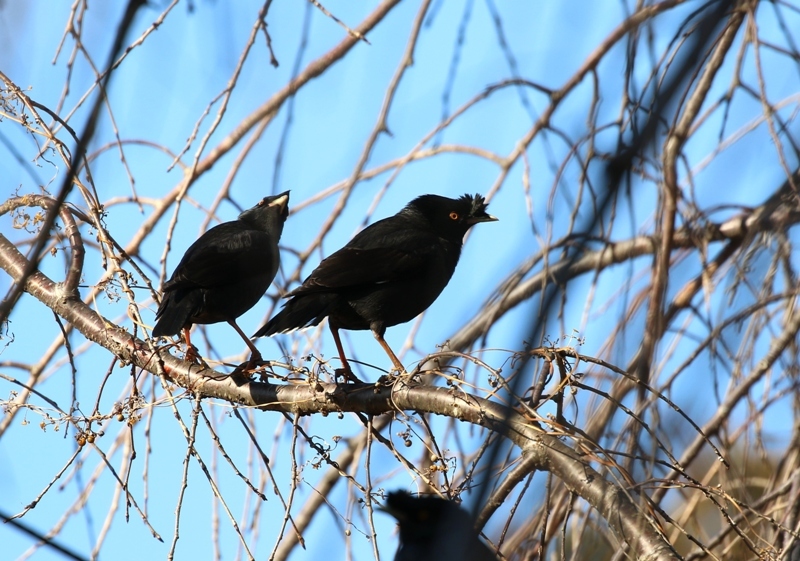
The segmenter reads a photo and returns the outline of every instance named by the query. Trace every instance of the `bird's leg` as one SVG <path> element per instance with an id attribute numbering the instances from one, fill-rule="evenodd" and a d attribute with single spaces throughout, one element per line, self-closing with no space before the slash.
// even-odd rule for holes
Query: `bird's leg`
<path id="1" fill-rule="evenodd" d="M 251 370 L 263 362 L 261 354 L 254 344 L 240 328 L 234 319 L 232 319 L 227 321 L 237 332 L 245 342 L 251 351 L 251 356 L 245 366 L 245 370 Z"/>
<path id="2" fill-rule="evenodd" d="M 184 359 L 189 362 L 197 362 L 199 358 L 199 354 L 197 350 L 191 342 L 190 337 L 190 327 L 184 327 L 183 330 L 184 339 L 186 343 L 187 347 Z"/>
<path id="3" fill-rule="evenodd" d="M 347 360 L 339 334 L 338 328 L 334 327 L 329 323 L 329 327 L 333 336 L 336 347 L 343 366 L 341 370 L 338 369 L 334 371 L 335 379 L 338 384 L 338 376 L 341 371 L 345 380 L 351 380 L 358 383 L 360 381 L 353 373 Z"/>
<path id="4" fill-rule="evenodd" d="M 379 343 L 387 354 L 391 360 L 393 364 L 395 369 L 401 373 L 405 373 L 405 369 L 403 365 L 399 360 L 393 351 L 385 340 L 382 333 L 375 329 L 371 329 L 374 336 Z"/>

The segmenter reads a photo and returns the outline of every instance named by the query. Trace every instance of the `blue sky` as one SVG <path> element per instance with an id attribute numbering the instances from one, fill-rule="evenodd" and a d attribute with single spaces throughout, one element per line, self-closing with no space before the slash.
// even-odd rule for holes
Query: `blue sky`
<path id="1" fill-rule="evenodd" d="M 93 178 L 112 233 L 123 246 L 151 211 L 129 202 L 134 189 L 143 200 L 161 198 L 181 181 L 181 172 L 155 144 L 180 153 L 205 108 L 227 85 L 253 25 L 259 3 L 201 0 L 176 6 L 157 30 L 129 54 L 110 86 L 110 103 L 120 138 L 150 143 L 124 146 L 127 171 L 115 146 L 110 116 L 106 112 L 91 151 L 101 150 L 92 164 Z M 407 71 L 387 119 L 391 135 L 381 135 L 365 168 L 369 169 L 405 155 L 438 124 L 446 108 L 443 102 L 465 8 L 471 9 L 449 98 L 451 112 L 490 85 L 515 76 L 490 17 L 492 6 L 500 14 L 503 32 L 520 76 L 549 88 L 561 87 L 624 16 L 621 3 L 465 1 L 434 1 L 419 40 L 413 67 Z M 351 175 L 376 120 L 420 3 L 403 2 L 350 54 L 296 95 L 278 174 L 275 161 L 290 111 L 286 103 L 237 173 L 231 187 L 232 200 L 219 206 L 217 219 L 230 220 L 264 196 L 290 189 L 292 206 L 299 205 Z M 534 235 L 525 194 L 524 167 L 516 164 L 488 208 L 501 221 L 474 228 L 450 285 L 425 315 L 416 339 L 419 348 L 406 354 L 407 366 L 433 351 L 479 310 L 493 290 L 544 238 Z M 263 33 L 258 35 L 225 114 L 207 147 L 215 147 L 237 124 L 291 78 L 306 16 L 310 26 L 300 69 L 341 41 L 345 30 L 306 2 L 281 0 L 272 4 L 266 21 L 279 67 L 270 66 Z M 149 469 L 148 512 L 167 545 L 154 541 L 134 512 L 128 523 L 117 513 L 102 559 L 164 558 L 170 542 L 186 444 L 167 405 L 160 405 L 148 427 L 152 449 L 145 450 L 144 427 L 136 426 L 138 455 L 131 479 L 132 492 L 143 501 L 141 482 L 145 461 Z M 391 172 L 360 183 L 321 250 L 331 254 L 364 225 L 365 214 L 382 194 L 368 222 L 393 214 L 419 194 L 488 193 L 498 177 L 497 165 L 469 154 L 446 154 L 408 164 L 383 193 Z M 38 102 L 55 109 L 63 90 L 72 39 L 52 64 L 68 15 L 69 3 L 0 3 L 0 70 Z M 39 493 L 75 450 L 73 435 L 38 428 L 41 418 L 29 411 L 0 442 L 0 507 L 15 513 Z M 713 218 L 735 214 L 737 205 L 755 205 L 765 197 L 754 185 L 776 186 L 783 176 L 765 126 L 733 146 L 695 178 L 704 207 L 723 206 Z M 507 156 L 550 101 L 534 89 L 505 88 L 479 104 L 436 137 L 436 143 L 469 145 Z M 540 135 L 527 151 L 533 220 L 541 236 L 558 239 L 566 229 L 580 171 L 574 160 L 555 178 L 568 147 L 558 134 Z M 552 339 L 575 328 L 588 338 L 583 353 L 598 356 L 611 327 L 604 313 L 618 317 L 625 300 L 601 308 L 633 273 L 626 264 L 590 289 L 591 277 L 570 297 L 564 318 L 550 323 Z M 0 171 L 6 195 L 58 188 L 63 172 L 62 162 L 20 165 L 13 150 L 30 159 L 35 138 L 1 121 Z M 165 272 L 170 274 L 185 250 L 204 229 L 206 214 L 242 149 L 241 142 L 194 184 L 182 209 Z M 178 558 L 210 558 L 212 502 L 208 484 L 194 461 L 190 461 L 190 486 L 183 509 Z M 59 332 L 48 309 L 26 295 L 11 317 L 15 340 L 0 356 L 6 362 L 41 355 Z M 82 553 L 91 550 L 117 486 L 105 472 L 86 509 L 60 533 L 61 540 Z M 335 195 L 291 215 L 283 233 L 284 260 L 278 283 L 297 263 L 290 250 L 306 250 L 336 202 Z M 104 65 L 121 3 L 92 3 L 83 22 L 82 40 L 97 65 Z M 88 482 L 93 466 L 52 490 L 24 520 L 40 528 L 49 528 Z M 85 414 L 91 409 L 111 360 L 106 350 L 92 348 L 78 357 L 77 397 Z M 272 467 L 287 493 L 287 420 L 277 414 L 253 412 L 264 450 L 281 450 Z M 622 43 L 599 66 L 602 123 L 618 116 L 624 51 Z M 340 522 L 327 510 L 305 535 L 309 550 L 293 558 L 324 559 L 346 542 Z M 573 138 L 584 135 L 592 85 L 588 78 L 555 114 L 552 125 Z M 487 348 L 519 350 L 533 306 L 524 304 L 502 319 L 486 341 Z M 228 452 L 246 465 L 248 440 L 223 402 L 212 410 Z M 618 220 L 614 234 L 622 239 L 650 220 L 656 193 L 652 183 L 637 183 L 635 220 Z M 268 557 L 283 510 L 269 490 L 254 552 L 259 559 Z M 140 249 L 139 261 L 156 280 L 172 211 L 167 213 Z M 346 333 L 346 345 L 359 359 L 387 369 L 389 364 L 369 332 Z M 306 419 L 310 430 L 333 445 L 335 437 L 357 434 L 360 423 L 347 416 L 343 419 Z M 415 487 L 384 448 L 377 448 L 373 475 L 387 473 L 386 489 Z M 68 409 L 71 381 L 69 367 L 49 368 L 40 390 L 58 397 L 60 407 Z M 68 114 L 93 83 L 93 73 L 80 55 L 61 114 Z M 691 142 L 691 165 L 696 165 L 713 151 L 720 131 L 716 113 Z M 252 497 L 217 457 L 233 513 L 240 520 Z M 355 27 L 378 3 L 334 1 L 324 3 L 339 19 Z M 216 348 L 229 358 L 243 352 L 244 344 L 226 324 L 206 328 Z M 760 116 L 757 102 L 736 96 L 725 133 Z M 612 356 L 623 366 L 640 341 L 644 315 L 637 316 Z M 129 371 L 115 367 L 100 408 L 107 412 L 124 395 Z M 381 556 L 390 559 L 396 545 L 391 518 L 378 514 L 375 519 Z M 141 34 L 168 5 L 156 1 L 140 11 L 129 42 Z M 768 82 L 773 101 L 796 93 L 798 76 L 787 72 L 785 79 Z M 16 559 L 29 545 L 28 539 L 0 526 L 0 539 Z M 265 300 L 238 321 L 246 333 L 254 332 L 265 318 L 269 303 Z M 125 318 L 127 301 L 101 297 L 95 305 L 109 319 Z M 354 559 L 371 559 L 371 545 L 355 530 L 350 541 Z M 84 272 L 87 286 L 103 274 L 97 252 L 90 252 Z M 397 351 L 406 339 L 414 322 L 389 329 L 387 340 Z M 298 500 L 309 495 L 319 473 L 306 464 Z M 228 560 L 237 546 L 225 517 L 219 523 Z M 658 22 L 671 30 L 698 2 L 666 15 Z M 278 358 L 278 342 L 268 339 L 257 342 L 266 358 Z M 203 429 L 197 445 L 207 462 L 213 455 L 209 435 Z M 53 258 L 43 268 L 56 279 L 63 275 L 63 262 Z M 144 320 L 152 321 L 155 306 L 140 289 Z M 218 101 L 201 124 L 198 139 L 207 132 L 219 106 Z M 654 51 L 659 54 L 672 36 L 666 32 L 654 36 Z M 353 520 L 361 531 L 369 531 L 357 505 L 351 505 Z M 615 146 L 616 132 L 598 136 L 602 150 Z M 651 61 L 643 55 L 635 74 L 644 80 Z M 323 330 L 322 353 L 336 355 L 328 333 Z M 5 219 L 0 227 L 11 239 L 24 239 Z M 80 131 L 86 112 L 85 103 L 70 122 Z M 342 484 L 332 495 L 338 507 L 344 504 L 345 490 Z M 189 165 L 199 146 L 195 139 L 182 160 Z M 111 461 L 118 470 L 128 457 L 117 450 Z M 761 32 L 769 36 L 776 23 L 765 16 Z M 308 274 L 323 255 L 311 256 L 302 273 Z M 767 71 L 782 63 L 766 54 Z M 40 550 L 34 560 L 60 558 Z M 94 466 L 99 457 L 88 453 L 87 465 Z M 8 278 L 0 274 L 0 288 L 7 290 Z M 636 262 L 636 271 L 647 270 L 644 259 Z M 693 275 L 689 267 L 676 286 Z M 188 420 L 189 403 L 179 406 Z M 720 96 L 728 84 L 715 84 Z"/>

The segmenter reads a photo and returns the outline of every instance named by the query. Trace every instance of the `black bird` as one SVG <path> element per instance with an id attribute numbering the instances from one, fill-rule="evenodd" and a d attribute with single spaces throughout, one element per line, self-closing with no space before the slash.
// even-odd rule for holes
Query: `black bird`
<path id="1" fill-rule="evenodd" d="M 152 331 L 153 337 L 176 335 L 183 329 L 189 355 L 193 352 L 189 336 L 189 329 L 194 324 L 210 324 L 226 321 L 240 334 L 252 352 L 250 363 L 261 360 L 260 352 L 234 321 L 255 305 L 269 287 L 279 268 L 279 251 L 278 244 L 288 212 L 289 191 L 277 195 L 264 198 L 255 206 L 241 213 L 237 220 L 220 224 L 208 230 L 189 247 L 170 278 L 163 286 L 163 296 L 156 315 L 156 324 Z"/>
<path id="2" fill-rule="evenodd" d="M 405 369 L 384 339 L 385 328 L 409 321 L 429 307 L 449 282 L 459 259 L 464 235 L 476 223 L 498 220 L 487 213 L 483 197 L 467 195 L 454 199 L 428 194 L 414 199 L 396 215 L 383 219 L 367 227 L 342 248 L 323 260 L 302 285 L 286 295 L 289 299 L 281 311 L 257 331 L 253 337 L 267 336 L 319 324 L 326 316 L 346 374 L 353 376 L 339 336 L 338 329 L 371 331 L 399 371 Z"/>
<path id="3" fill-rule="evenodd" d="M 383 510 L 398 519 L 400 543 L 394 561 L 497 561 L 497 557 L 487 545 L 480 540 L 474 528 L 472 519 L 468 512 L 454 502 L 437 497 L 414 497 L 403 491 L 389 492 Z"/>

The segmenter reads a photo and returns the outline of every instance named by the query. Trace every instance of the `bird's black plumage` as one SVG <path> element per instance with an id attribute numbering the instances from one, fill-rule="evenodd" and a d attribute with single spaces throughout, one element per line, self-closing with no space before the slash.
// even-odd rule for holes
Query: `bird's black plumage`
<path id="1" fill-rule="evenodd" d="M 484 542 L 480 540 L 473 526 L 473 521 L 468 512 L 454 502 L 437 497 L 414 497 L 405 492 L 399 491 L 389 493 L 383 509 L 397 519 L 399 527 L 399 544 L 394 561 L 497 561 L 497 557 Z"/>
<path id="2" fill-rule="evenodd" d="M 255 206 L 241 213 L 237 220 L 220 224 L 208 230 L 189 247 L 170 278 L 163 286 L 163 296 L 156 315 L 157 322 L 152 332 L 153 336 L 175 335 L 184 329 L 188 339 L 188 330 L 192 324 L 210 324 L 225 321 L 231 324 L 243 338 L 257 357 L 258 351 L 236 323 L 236 319 L 256 304 L 266 291 L 276 274 L 279 266 L 279 253 L 278 244 L 288 212 L 288 191 L 279 195 L 264 198 Z"/>
<path id="3" fill-rule="evenodd" d="M 429 307 L 449 282 L 459 259 L 464 235 L 475 223 L 498 220 L 487 213 L 483 197 L 466 195 L 456 199 L 433 195 L 423 195 L 413 200 L 397 214 L 368 226 L 343 247 L 322 261 L 301 286 L 287 294 L 288 300 L 281 311 L 258 330 L 254 336 L 267 336 L 319 324 L 326 316 L 345 369 L 349 368 L 338 334 L 338 329 L 357 330 L 370 329 L 400 371 L 403 367 L 383 338 L 386 328 L 409 321 Z"/>

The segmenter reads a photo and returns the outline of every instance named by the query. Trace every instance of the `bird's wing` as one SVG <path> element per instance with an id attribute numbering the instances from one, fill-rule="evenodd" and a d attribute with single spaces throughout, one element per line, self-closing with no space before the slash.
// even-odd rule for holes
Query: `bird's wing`
<path id="1" fill-rule="evenodd" d="M 425 262 L 420 253 L 394 249 L 366 249 L 344 248 L 324 260 L 304 284 L 311 284 L 329 288 L 339 288 L 363 285 L 384 283 L 414 272 Z"/>
<path id="2" fill-rule="evenodd" d="M 164 286 L 164 292 L 185 288 L 208 288 L 227 284 L 243 275 L 253 275 L 267 273 L 271 268 L 271 259 L 265 257 L 265 248 L 272 247 L 267 233 L 249 229 L 235 222 L 221 224 L 209 230 L 189 247 L 181 261 L 176 268 L 171 278 Z"/>
<path id="3" fill-rule="evenodd" d="M 376 222 L 364 229 L 342 248 L 324 259 L 299 288 L 290 292 L 287 296 L 309 293 L 335 291 L 342 289 L 366 287 L 424 273 L 432 263 L 445 258 L 451 252 L 459 253 L 461 246 L 454 246 L 442 238 L 425 223 L 398 214 Z"/>
<path id="4" fill-rule="evenodd" d="M 360 240 L 356 237 L 352 242 L 323 260 L 302 285 L 290 293 L 291 295 L 349 288 L 364 287 L 388 282 L 420 273 L 428 266 L 431 258 L 436 258 L 439 240 L 401 232 L 401 239 L 382 238 L 383 243 L 372 243 L 373 247 L 357 247 L 364 244 L 352 244 Z"/>

